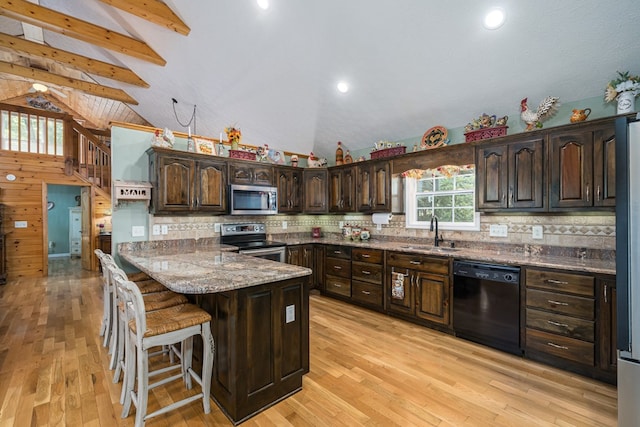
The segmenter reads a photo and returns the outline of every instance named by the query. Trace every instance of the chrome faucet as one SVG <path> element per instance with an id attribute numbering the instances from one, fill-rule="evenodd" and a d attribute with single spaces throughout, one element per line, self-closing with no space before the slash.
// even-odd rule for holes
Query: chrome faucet
<path id="1" fill-rule="evenodd" d="M 434 215 L 432 215 L 430 223 L 430 231 L 434 231 L 434 221 L 435 223 L 435 238 L 434 245 L 435 247 L 439 247 L 439 243 L 444 240 L 438 237 L 438 218 Z"/>

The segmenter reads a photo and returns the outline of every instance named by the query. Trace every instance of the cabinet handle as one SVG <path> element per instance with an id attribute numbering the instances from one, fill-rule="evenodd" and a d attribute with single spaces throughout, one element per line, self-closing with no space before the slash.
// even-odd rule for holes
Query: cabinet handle
<path id="1" fill-rule="evenodd" d="M 564 350 L 568 350 L 569 348 L 566 346 L 558 345 L 551 342 L 548 342 L 547 345 L 548 345 L 555 348 Z"/>
<path id="2" fill-rule="evenodd" d="M 341 270 L 342 267 L 340 266 L 334 266 L 334 269 L 339 270 Z"/>
<path id="3" fill-rule="evenodd" d="M 563 285 L 567 285 L 570 283 L 566 281 L 561 281 L 553 279 L 546 279 L 546 282 L 549 283 Z"/>
<path id="4" fill-rule="evenodd" d="M 371 273 L 370 271 L 362 270 L 361 273 L 366 275 L 370 275 Z"/>
<path id="5" fill-rule="evenodd" d="M 364 291 L 363 289 L 362 293 L 366 295 L 370 295 L 371 294 L 370 291 Z"/>
<path id="6" fill-rule="evenodd" d="M 343 287 L 342 286 L 341 284 L 334 283 L 333 286 L 339 288 Z"/>
<path id="7" fill-rule="evenodd" d="M 587 185 L 586 188 L 586 201 L 588 202 L 590 201 L 589 192 L 589 185 Z"/>
<path id="8" fill-rule="evenodd" d="M 607 292 L 608 285 L 605 284 L 604 287 L 604 297 L 605 303 L 608 303 L 608 299 Z"/>
<path id="9" fill-rule="evenodd" d="M 597 201 L 600 201 L 601 199 L 601 192 L 600 185 L 598 185 L 597 188 Z"/>
<path id="10" fill-rule="evenodd" d="M 370 258 L 370 255 L 366 254 L 362 254 L 362 258 Z"/>
<path id="11" fill-rule="evenodd" d="M 506 195 L 504 192 L 502 196 L 502 201 L 505 202 L 506 202 Z"/>
<path id="12" fill-rule="evenodd" d="M 563 327 L 568 328 L 568 324 L 561 323 L 550 320 L 549 320 L 546 322 L 555 326 Z"/>
<path id="13" fill-rule="evenodd" d="M 334 250 L 334 254 L 340 254 L 343 253 L 339 250 Z"/>
<path id="14" fill-rule="evenodd" d="M 547 301 L 551 304 L 563 306 L 567 306 L 570 304 L 563 302 L 561 302 L 553 300 L 549 300 Z"/>
<path id="15" fill-rule="evenodd" d="M 419 261 L 413 261 L 413 260 L 409 262 L 413 265 L 419 265 L 422 263 Z"/>
<path id="16" fill-rule="evenodd" d="M 511 204 L 512 203 L 514 203 L 514 197 L 513 190 L 510 195 Z"/>

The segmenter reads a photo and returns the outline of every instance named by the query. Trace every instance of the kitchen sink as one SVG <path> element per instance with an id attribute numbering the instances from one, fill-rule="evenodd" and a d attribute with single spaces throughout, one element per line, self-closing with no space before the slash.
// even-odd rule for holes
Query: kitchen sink
<path id="1" fill-rule="evenodd" d="M 454 252 L 459 250 L 458 248 L 444 247 L 437 247 L 430 245 L 404 245 L 406 246 L 401 246 L 402 249 L 406 249 L 413 250 L 411 249 L 420 250 L 426 250 L 442 252 Z"/>

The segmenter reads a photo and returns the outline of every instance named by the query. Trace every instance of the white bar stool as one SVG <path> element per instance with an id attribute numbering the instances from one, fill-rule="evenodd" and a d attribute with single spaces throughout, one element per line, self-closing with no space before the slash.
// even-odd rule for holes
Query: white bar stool
<path id="1" fill-rule="evenodd" d="M 122 292 L 126 304 L 131 304 L 132 310 L 124 310 L 128 327 L 125 360 L 130 361 L 136 360 L 137 364 L 127 362 L 124 387 L 126 395 L 121 418 L 127 418 L 132 402 L 136 408 L 135 427 L 142 427 L 147 419 L 157 416 L 202 398 L 204 413 L 210 413 L 210 389 L 215 347 L 210 328 L 211 317 L 207 312 L 192 304 L 186 304 L 146 313 L 143 297 L 135 283 L 124 279 L 118 275 L 114 275 L 115 284 Z M 147 413 L 148 395 L 150 389 L 181 378 L 185 381 L 187 389 L 191 389 L 193 379 L 201 386 L 201 392 L 195 395 L 173 403 L 149 414 Z M 154 383 L 149 383 L 149 377 L 164 373 L 169 369 L 165 368 L 155 371 L 149 372 L 149 349 L 158 346 L 173 346 L 181 341 L 181 373 L 161 379 Z M 192 368 L 193 336 L 201 335 L 203 341 L 202 378 Z M 134 379 L 137 375 L 137 388 L 134 389 Z"/>

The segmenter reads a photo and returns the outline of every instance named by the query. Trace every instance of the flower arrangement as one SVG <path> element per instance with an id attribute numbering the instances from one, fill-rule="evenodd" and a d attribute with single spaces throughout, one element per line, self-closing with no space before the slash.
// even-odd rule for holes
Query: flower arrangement
<path id="1" fill-rule="evenodd" d="M 241 131 L 238 129 L 234 127 L 227 127 L 225 128 L 225 132 L 227 135 L 228 139 L 232 145 L 233 146 L 238 147 L 236 146 L 240 143 L 241 137 Z"/>
<path id="2" fill-rule="evenodd" d="M 609 82 L 605 90 L 605 94 L 604 101 L 609 102 L 616 100 L 619 95 L 624 92 L 632 92 L 633 96 L 640 94 L 640 76 L 629 75 L 628 71 L 623 73 L 618 71 L 618 77 L 615 79 Z"/>

